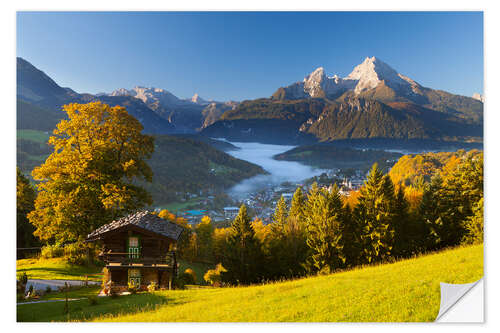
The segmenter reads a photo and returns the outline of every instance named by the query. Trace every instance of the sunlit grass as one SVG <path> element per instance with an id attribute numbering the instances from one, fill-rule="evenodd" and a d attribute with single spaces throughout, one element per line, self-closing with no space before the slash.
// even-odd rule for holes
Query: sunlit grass
<path id="1" fill-rule="evenodd" d="M 29 279 L 33 279 L 80 280 L 85 280 L 85 276 L 87 275 L 90 281 L 102 281 L 102 267 L 94 266 L 88 267 L 69 264 L 64 258 L 53 258 L 51 259 L 25 259 L 17 260 L 16 266 L 17 275 L 21 275 L 25 271 Z"/>
<path id="2" fill-rule="evenodd" d="M 471 246 L 447 250 L 440 253 L 402 261 L 396 263 L 362 268 L 325 276 L 313 277 L 284 282 L 277 282 L 258 286 L 227 288 L 203 288 L 175 291 L 157 291 L 154 295 L 144 294 L 118 297 L 119 301 L 103 300 L 101 305 L 84 307 L 84 303 L 75 306 L 70 320 L 120 321 L 155 321 L 208 322 L 215 321 L 236 322 L 304 321 L 308 322 L 327 321 L 433 321 L 439 312 L 440 292 L 439 282 L 456 283 L 468 283 L 480 279 L 483 274 L 483 246 Z M 51 313 L 61 311 L 62 305 L 57 306 L 52 303 L 50 310 L 43 307 L 44 304 L 18 306 L 18 318 L 24 318 L 25 312 L 40 313 L 33 320 L 67 320 L 63 315 Z M 127 303 L 129 307 L 122 306 Z M 113 308 L 119 306 L 120 310 Z"/>

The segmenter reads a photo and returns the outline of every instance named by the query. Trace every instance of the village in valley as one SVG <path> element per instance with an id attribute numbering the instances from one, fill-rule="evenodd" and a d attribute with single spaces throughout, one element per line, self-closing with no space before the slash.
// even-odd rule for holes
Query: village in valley
<path id="1" fill-rule="evenodd" d="M 337 168 L 326 170 L 327 171 L 318 176 L 307 179 L 300 183 L 284 182 L 277 185 L 271 183 L 255 192 L 249 192 L 245 194 L 245 198 L 241 199 L 231 198 L 228 193 L 224 202 L 228 205 L 216 205 L 214 202 L 217 194 L 210 190 L 202 191 L 198 194 L 192 193 L 178 193 L 182 203 L 191 202 L 185 209 L 179 210 L 172 209 L 171 212 L 177 216 L 185 218 L 191 225 L 195 225 L 200 222 L 203 216 L 209 216 L 214 223 L 221 225 L 228 225 L 237 215 L 241 204 L 245 204 L 255 217 L 261 219 L 264 224 L 268 224 L 272 222 L 272 216 L 278 201 L 282 196 L 288 205 L 290 204 L 295 191 L 299 186 L 306 194 L 310 189 L 312 183 L 317 182 L 320 188 L 328 188 L 336 184 L 339 188 L 339 193 L 344 196 L 349 196 L 352 191 L 356 191 L 360 189 L 366 179 L 366 171 L 352 169 L 344 170 Z M 159 212 L 163 207 L 158 207 L 154 209 Z"/>

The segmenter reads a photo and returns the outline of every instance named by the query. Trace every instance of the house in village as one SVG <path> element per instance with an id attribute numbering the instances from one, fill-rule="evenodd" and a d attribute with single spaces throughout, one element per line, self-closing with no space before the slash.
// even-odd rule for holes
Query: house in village
<path id="1" fill-rule="evenodd" d="M 107 285 L 112 285 L 115 290 L 120 291 L 125 290 L 130 282 L 145 290 L 149 284 L 153 282 L 161 288 L 170 288 L 173 277 L 177 275 L 176 244 L 183 230 L 181 226 L 161 218 L 147 211 L 142 211 L 127 216 L 102 226 L 91 233 L 87 237 L 87 242 L 99 242 L 103 250 L 99 256 L 105 263 L 107 271 Z"/>

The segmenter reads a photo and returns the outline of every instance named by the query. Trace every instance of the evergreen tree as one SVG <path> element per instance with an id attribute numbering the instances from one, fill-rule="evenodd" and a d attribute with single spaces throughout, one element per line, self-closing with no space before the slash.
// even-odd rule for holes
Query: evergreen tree
<path id="1" fill-rule="evenodd" d="M 343 204 L 336 184 L 331 191 L 325 190 L 320 190 L 313 196 L 309 197 L 311 211 L 306 217 L 307 233 L 307 244 L 311 250 L 311 254 L 309 258 L 309 267 L 311 271 L 325 271 L 330 272 L 342 267 L 345 261 L 345 257 L 343 253 L 342 234 L 342 229 L 345 218 L 345 212 L 343 208 Z"/>
<path id="2" fill-rule="evenodd" d="M 239 213 L 233 222 L 231 227 L 232 231 L 228 238 L 226 251 L 222 263 L 227 270 L 223 275 L 223 279 L 228 282 L 242 284 L 248 284 L 258 282 L 261 277 L 260 273 L 263 267 L 262 258 L 260 251 L 260 245 L 255 237 L 255 233 L 251 225 L 251 219 L 248 215 L 246 206 L 243 204 L 240 208 Z"/>
<path id="3" fill-rule="evenodd" d="M 275 235 L 280 235 L 282 238 L 285 232 L 285 228 L 287 223 L 288 215 L 287 206 L 285 200 L 283 196 L 282 195 L 277 203 L 273 216 L 273 222 L 271 226 L 271 229 Z"/>
<path id="4" fill-rule="evenodd" d="M 394 242 L 393 255 L 400 257 L 406 257 L 411 255 L 417 249 L 416 240 L 415 241 L 416 234 L 409 208 L 409 204 L 405 197 L 405 193 L 404 186 L 401 184 L 398 189 L 395 200 L 393 222 L 392 224 L 394 229 Z"/>
<path id="5" fill-rule="evenodd" d="M 423 251 L 440 249 L 439 248 L 443 246 L 443 235 L 445 232 L 442 215 L 444 210 L 442 199 L 440 196 L 443 186 L 443 181 L 441 175 L 437 174 L 431 178 L 431 182 L 425 186 L 425 187 L 421 202 L 418 208 L 418 219 L 423 222 L 418 225 L 420 243 Z"/>
<path id="6" fill-rule="evenodd" d="M 361 188 L 358 203 L 355 208 L 354 214 L 361 231 L 362 261 L 369 263 L 383 260 L 390 256 L 393 244 L 393 236 L 394 232 L 392 226 L 394 198 L 394 188 L 392 182 L 388 176 L 384 176 L 376 163 L 375 163 L 372 168 L 363 187 Z"/>
<path id="7" fill-rule="evenodd" d="M 36 195 L 35 190 L 28 180 L 21 172 L 19 168 L 16 168 L 16 176 L 17 180 L 16 189 L 16 218 L 17 226 L 16 230 L 17 238 L 17 247 L 20 248 L 30 247 L 39 245 L 39 243 L 33 234 L 35 230 L 34 226 L 29 222 L 27 216 L 34 208 L 34 203 Z"/>
<path id="8" fill-rule="evenodd" d="M 306 201 L 301 187 L 298 187 L 295 192 L 292 199 L 291 206 L 289 212 L 289 217 L 294 218 L 299 222 L 299 223 L 303 221 L 305 212 L 305 203 Z"/>
<path id="9" fill-rule="evenodd" d="M 361 229 L 358 223 L 357 224 L 357 219 L 353 218 L 353 213 L 349 205 L 345 203 L 344 207 L 345 213 L 345 217 L 342 230 L 343 250 L 344 255 L 346 260 L 345 265 L 348 267 L 352 267 L 358 265 L 360 262 L 360 257 L 362 252 L 361 241 L 360 234 L 361 236 Z"/>

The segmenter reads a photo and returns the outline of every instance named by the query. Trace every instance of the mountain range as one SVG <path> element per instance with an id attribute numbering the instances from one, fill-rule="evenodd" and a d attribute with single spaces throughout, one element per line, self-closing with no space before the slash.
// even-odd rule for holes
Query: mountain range
<path id="1" fill-rule="evenodd" d="M 408 77 L 399 73 L 381 60 L 371 56 L 356 66 L 348 76 L 342 78 L 337 75 L 327 76 L 323 67 L 319 67 L 300 81 L 278 89 L 271 97 L 242 102 L 235 108 L 224 113 L 218 121 L 203 129 L 202 134 L 217 137 L 221 136 L 230 140 L 301 144 L 317 141 L 321 142 L 350 139 L 396 139 L 400 140 L 425 139 L 455 141 L 482 140 L 483 100 L 476 98 L 467 97 L 425 87 Z"/>
<path id="2" fill-rule="evenodd" d="M 380 59 L 371 56 L 356 66 L 350 74 L 342 78 L 337 75 L 328 76 L 323 67 L 319 67 L 300 81 L 277 89 L 271 97 L 239 102 L 229 101 L 223 102 L 206 100 L 196 94 L 190 99 L 181 99 L 165 89 L 136 86 L 131 89 L 118 89 L 109 93 L 92 94 L 78 93 L 70 88 L 60 87 L 54 80 L 22 58 L 17 58 L 18 129 L 51 130 L 60 119 L 65 118 L 60 106 L 70 102 L 83 103 L 99 100 L 112 105 L 122 105 L 143 124 L 145 132 L 152 134 L 199 133 L 204 136 L 223 137 L 232 140 L 293 144 L 323 142 L 348 139 L 389 139 L 482 140 L 483 96 L 467 97 L 425 87 L 408 77 L 399 73 Z"/>

